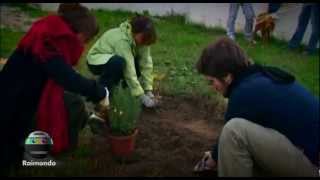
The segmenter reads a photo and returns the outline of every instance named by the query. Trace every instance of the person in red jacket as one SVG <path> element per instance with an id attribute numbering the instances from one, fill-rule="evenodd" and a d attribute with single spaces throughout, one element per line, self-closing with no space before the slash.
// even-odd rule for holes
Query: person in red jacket
<path id="1" fill-rule="evenodd" d="M 108 95 L 108 89 L 99 84 L 94 80 L 87 79 L 76 72 L 72 67 L 78 62 L 86 44 L 98 33 L 98 25 L 95 18 L 87 8 L 77 3 L 70 3 L 68 4 L 60 4 L 57 15 L 49 15 L 40 19 L 34 23 L 30 29 L 20 41 L 17 47 L 8 59 L 6 64 L 0 74 L 0 104 L 1 124 L 0 131 L 2 139 L 2 145 L 0 152 L 0 171 L 3 171 L 11 165 L 16 163 L 21 164 L 21 160 L 23 152 L 23 144 L 29 133 L 36 130 L 40 130 L 49 134 L 53 140 L 53 147 L 52 152 L 55 154 L 69 149 L 70 145 L 69 138 L 69 114 L 64 101 L 64 90 L 85 96 L 94 103 L 103 107 L 107 108 L 109 102 Z"/>

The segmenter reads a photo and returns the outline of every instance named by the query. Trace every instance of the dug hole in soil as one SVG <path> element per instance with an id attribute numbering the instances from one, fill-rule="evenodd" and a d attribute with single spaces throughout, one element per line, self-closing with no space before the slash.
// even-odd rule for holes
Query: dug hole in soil
<path id="1" fill-rule="evenodd" d="M 90 145 L 94 150 L 93 154 L 90 158 L 93 165 L 88 175 L 101 176 L 200 176 L 192 172 L 195 165 L 203 156 L 203 152 L 211 149 L 212 144 L 216 142 L 217 136 L 220 132 L 223 124 L 223 117 L 225 106 L 220 104 L 214 104 L 197 99 L 187 98 L 176 98 L 167 96 L 161 98 L 161 103 L 157 109 L 144 109 L 138 122 L 139 133 L 136 138 L 135 151 L 131 162 L 122 162 L 117 160 L 111 155 L 110 146 L 107 141 L 90 141 Z"/>

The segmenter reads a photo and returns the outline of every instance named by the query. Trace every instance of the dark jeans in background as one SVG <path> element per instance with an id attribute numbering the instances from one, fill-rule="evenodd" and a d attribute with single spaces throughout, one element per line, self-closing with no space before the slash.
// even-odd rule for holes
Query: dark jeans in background
<path id="1" fill-rule="evenodd" d="M 269 3 L 268 8 L 268 13 L 274 13 L 278 11 L 281 6 L 281 3 Z"/>
<path id="2" fill-rule="evenodd" d="M 294 34 L 289 42 L 289 48 L 293 49 L 299 47 L 300 44 L 302 40 L 308 24 L 310 19 L 311 19 L 311 24 L 312 30 L 310 39 L 306 49 L 308 52 L 312 54 L 317 52 L 317 46 L 319 39 L 319 17 L 320 5 L 315 3 L 315 4 L 310 3 L 308 4 L 303 4 L 302 10 L 299 16 L 298 24 L 296 30 Z"/>

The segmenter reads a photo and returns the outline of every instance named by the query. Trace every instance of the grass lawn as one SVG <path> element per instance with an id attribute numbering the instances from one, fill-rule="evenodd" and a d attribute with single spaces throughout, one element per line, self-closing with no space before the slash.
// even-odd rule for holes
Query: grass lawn
<path id="1" fill-rule="evenodd" d="M 184 18 L 180 16 L 170 16 L 166 17 L 153 17 L 155 22 L 158 34 L 158 41 L 152 48 L 152 55 L 154 63 L 156 82 L 156 88 L 159 93 L 172 96 L 207 97 L 213 100 L 221 100 L 221 97 L 212 92 L 209 88 L 206 81 L 195 70 L 195 64 L 203 48 L 210 42 L 226 34 L 225 31 L 219 28 L 206 28 L 200 25 L 186 24 Z M 262 44 L 259 40 L 256 46 L 251 46 L 246 42 L 241 34 L 237 34 L 237 40 L 242 48 L 246 51 L 252 60 L 257 63 L 275 66 L 282 68 L 295 75 L 298 81 L 315 95 L 319 97 L 319 56 L 310 56 L 304 55 L 300 52 L 286 50 L 287 42 L 274 39 L 268 44 Z M 100 34 L 87 46 L 87 50 L 99 36 L 106 30 L 117 26 L 122 22 L 134 14 L 122 11 L 117 11 L 95 10 L 94 12 L 100 25 Z M 87 172 L 86 167 L 89 160 L 81 157 L 90 157 L 90 148 L 82 144 L 73 154 L 73 162 L 67 172 L 62 172 L 58 175 L 83 175 Z M 7 28 L 0 28 L 0 57 L 8 57 L 13 50 L 24 33 L 13 31 Z M 85 57 L 85 52 L 76 68 L 80 73 L 88 77 L 92 77 L 86 66 Z M 37 9 L 20 5 L 20 9 L 24 11 L 28 11 L 32 17 L 44 16 L 46 13 Z M 51 170 L 45 170 L 41 171 L 31 170 L 33 175 L 55 175 Z M 62 156 L 62 159 L 68 156 Z"/>
<path id="2" fill-rule="evenodd" d="M 206 28 L 202 26 L 186 24 L 184 18 L 179 16 L 172 16 L 168 17 L 154 17 L 159 38 L 157 43 L 152 48 L 152 56 L 153 56 L 156 78 L 165 76 L 161 83 L 157 86 L 162 93 L 173 95 L 188 95 L 197 96 L 201 95 L 210 96 L 210 92 L 206 83 L 203 79 L 195 70 L 194 66 L 203 48 L 210 42 L 220 37 L 225 35 L 225 31 L 217 28 Z M 296 76 L 298 81 L 300 82 L 315 95 L 319 97 L 319 56 L 308 56 L 304 55 L 300 52 L 286 50 L 287 42 L 274 39 L 269 44 L 264 44 L 260 42 L 255 46 L 251 46 L 246 42 L 241 34 L 237 34 L 237 38 L 240 45 L 256 63 L 271 65 L 283 68 Z M 100 32 L 96 39 L 105 31 L 110 28 L 116 27 L 120 23 L 133 15 L 132 13 L 120 11 L 114 11 L 96 10 L 95 13 L 101 28 Z M 0 32 L 0 57 L 8 57 L 24 33 L 14 32 L 9 29 L 2 28 Z M 91 75 L 86 66 L 84 57 L 82 58 L 77 67 L 80 73 L 89 77 Z M 33 16 L 38 15 L 44 15 L 45 13 L 36 9 L 19 5 L 19 7 Z M 95 38 L 87 47 L 89 48 L 95 40 Z"/>

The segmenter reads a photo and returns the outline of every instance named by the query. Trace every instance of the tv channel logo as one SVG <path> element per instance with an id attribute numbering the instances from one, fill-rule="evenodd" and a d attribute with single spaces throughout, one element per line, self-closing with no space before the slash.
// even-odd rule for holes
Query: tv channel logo
<path id="1" fill-rule="evenodd" d="M 28 137 L 26 138 L 25 143 L 25 150 L 31 157 L 39 159 L 42 159 L 46 157 L 50 151 L 53 145 L 53 141 L 51 137 L 45 132 L 41 131 L 35 131 L 31 133 L 30 133 Z"/>

